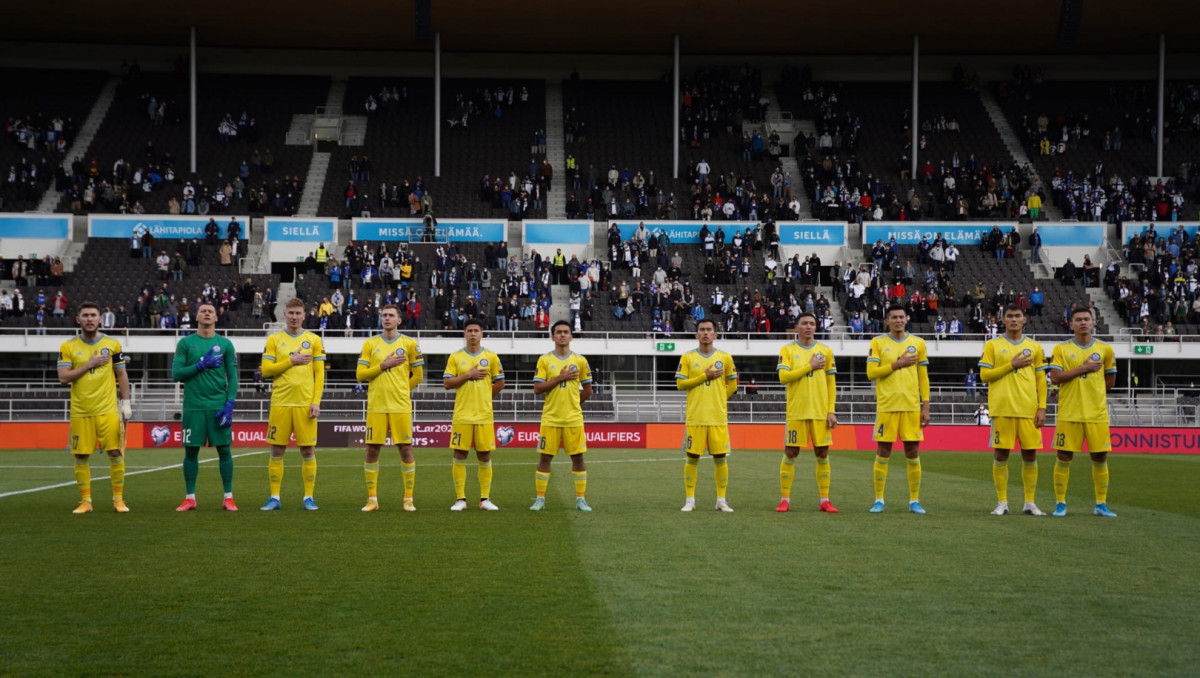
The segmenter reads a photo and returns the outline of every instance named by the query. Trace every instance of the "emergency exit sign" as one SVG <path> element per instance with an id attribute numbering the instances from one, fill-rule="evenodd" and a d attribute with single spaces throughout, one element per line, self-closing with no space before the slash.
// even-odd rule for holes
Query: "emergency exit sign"
<path id="1" fill-rule="evenodd" d="M 671 342 L 656 342 L 656 351 L 675 351 L 675 343 Z"/>
<path id="2" fill-rule="evenodd" d="M 1134 345 L 1134 354 L 1145 355 L 1151 355 L 1154 351 L 1154 347 L 1151 345 Z"/>

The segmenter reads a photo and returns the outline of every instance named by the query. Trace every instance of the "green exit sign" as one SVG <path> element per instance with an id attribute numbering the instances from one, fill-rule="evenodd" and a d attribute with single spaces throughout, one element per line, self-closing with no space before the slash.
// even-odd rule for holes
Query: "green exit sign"
<path id="1" fill-rule="evenodd" d="M 656 351 L 675 351 L 675 343 L 671 342 L 657 342 L 656 345 Z"/>
<path id="2" fill-rule="evenodd" d="M 1134 345 L 1134 353 L 1141 355 L 1151 355 L 1154 351 L 1154 347 L 1151 345 Z"/>

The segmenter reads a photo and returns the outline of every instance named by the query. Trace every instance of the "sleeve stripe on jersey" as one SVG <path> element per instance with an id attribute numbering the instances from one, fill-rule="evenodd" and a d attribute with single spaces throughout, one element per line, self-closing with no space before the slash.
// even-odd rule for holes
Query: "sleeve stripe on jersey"
<path id="1" fill-rule="evenodd" d="M 58 361 L 56 366 L 62 366 L 71 367 L 73 363 L 69 361 Z"/>
<path id="2" fill-rule="evenodd" d="M 834 369 L 829 369 L 831 370 L 826 370 L 826 374 L 836 374 L 838 370 Z"/>
<path id="3" fill-rule="evenodd" d="M 361 359 L 357 361 L 357 364 L 369 366 L 370 365 L 369 361 L 363 360 L 362 361 Z"/>
<path id="4" fill-rule="evenodd" d="M 1051 364 L 1047 366 L 1046 367 L 1047 370 L 1057 370 L 1061 371 L 1064 369 L 1059 365 L 1055 364 Z"/>
<path id="5" fill-rule="evenodd" d="M 273 355 L 262 354 L 262 359 L 267 360 L 275 361 L 276 357 Z"/>
<path id="6" fill-rule="evenodd" d="M 686 375 L 677 372 L 675 375 L 676 380 L 677 379 L 687 379 Z"/>
<path id="7" fill-rule="evenodd" d="M 733 374 L 727 376 L 726 379 L 737 379 L 738 377 L 737 373 L 733 373 Z"/>
<path id="8" fill-rule="evenodd" d="M 452 378 L 456 375 L 452 375 L 454 374 L 448 372 L 444 372 L 443 377 L 444 378 Z"/>
<path id="9" fill-rule="evenodd" d="M 504 373 L 501 373 L 493 377 L 492 381 L 502 380 L 506 378 L 505 377 Z"/>
<path id="10" fill-rule="evenodd" d="M 980 361 L 980 362 L 977 363 L 977 366 L 985 367 L 990 368 L 994 368 L 994 365 Z"/>
<path id="11" fill-rule="evenodd" d="M 593 379 L 589 379 L 586 379 L 581 382 L 583 384 L 589 384 L 593 382 Z"/>
<path id="12" fill-rule="evenodd" d="M 880 362 L 879 358 L 871 357 L 867 358 L 867 362 L 874 362 L 878 363 Z"/>
<path id="13" fill-rule="evenodd" d="M 123 369 L 125 369 L 126 365 L 124 362 L 122 362 L 114 364 L 114 369 L 118 368 Z M 1114 373 L 1117 370 L 1113 370 Z"/>
<path id="14" fill-rule="evenodd" d="M 315 356 L 314 359 L 316 361 L 325 361 L 327 357 L 323 356 Z"/>
<path id="15" fill-rule="evenodd" d="M 425 365 L 423 360 L 417 360 L 410 365 L 413 367 L 417 367 Z"/>
<path id="16" fill-rule="evenodd" d="M 921 361 L 917 364 L 920 365 L 928 365 L 930 361 L 926 360 L 925 361 Z"/>
<path id="17" fill-rule="evenodd" d="M 542 378 L 538 377 L 535 377 L 532 382 L 536 383 L 545 382 L 546 380 Z"/>
<path id="18" fill-rule="evenodd" d="M 1117 369 L 1113 368 L 1115 369 L 1112 369 L 1106 370 L 1106 374 L 1112 374 L 1117 373 Z"/>
<path id="19" fill-rule="evenodd" d="M 1044 366 L 1042 367 L 1036 368 L 1035 372 L 1036 371 L 1047 371 L 1051 368 L 1048 366 Z"/>
<path id="20" fill-rule="evenodd" d="M 786 370 L 790 371 L 791 370 L 790 366 L 784 365 L 778 365 L 777 367 L 777 371 L 780 370 Z"/>

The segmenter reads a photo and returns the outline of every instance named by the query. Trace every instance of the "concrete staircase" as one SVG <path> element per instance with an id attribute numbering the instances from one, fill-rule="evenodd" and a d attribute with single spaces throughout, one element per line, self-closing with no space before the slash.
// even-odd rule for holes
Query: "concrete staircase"
<path id="1" fill-rule="evenodd" d="M 547 159 L 553 169 L 554 175 L 551 188 L 546 197 L 547 218 L 557 219 L 566 217 L 567 181 L 565 166 L 565 146 L 563 134 L 562 84 L 557 80 L 546 82 L 546 117 Z"/>
<path id="2" fill-rule="evenodd" d="M 101 90 L 88 115 L 84 120 L 74 141 L 63 157 L 62 167 L 70 173 L 71 163 L 75 157 L 86 157 L 89 149 L 115 97 L 115 93 L 121 79 L 116 76 L 110 76 Z M 62 196 L 51 188 L 43 196 L 37 208 L 38 212 L 54 212 L 58 206 Z"/>
<path id="3" fill-rule="evenodd" d="M 312 127 L 315 116 L 312 114 L 296 114 L 292 116 L 290 125 L 285 137 L 285 145 L 292 146 L 306 146 L 312 144 Z"/>
<path id="4" fill-rule="evenodd" d="M 1009 152 L 1020 166 L 1027 166 L 1033 169 L 1036 176 L 1037 171 L 1024 149 L 1019 136 L 1009 123 L 995 97 L 988 88 L 983 88 L 978 92 L 982 103 L 992 122 Z M 1061 211 L 1048 200 L 1043 203 L 1042 210 L 1047 221 L 1057 221 L 1062 219 Z M 1049 181 L 1043 181 L 1043 189 L 1049 194 Z"/>
<path id="5" fill-rule="evenodd" d="M 297 214 L 315 216 L 319 208 L 322 191 L 328 172 L 332 153 L 314 151 L 306 179 Z"/>
<path id="6" fill-rule="evenodd" d="M 561 320 L 570 320 L 569 304 L 570 294 L 570 289 L 568 285 L 556 285 L 551 286 L 552 301 L 549 313 L 549 319 L 551 323 Z"/>

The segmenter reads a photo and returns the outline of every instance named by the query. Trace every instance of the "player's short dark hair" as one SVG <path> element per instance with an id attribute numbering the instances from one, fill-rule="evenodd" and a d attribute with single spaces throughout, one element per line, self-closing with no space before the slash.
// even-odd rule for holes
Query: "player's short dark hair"
<path id="1" fill-rule="evenodd" d="M 891 313 L 898 311 L 904 313 L 906 316 L 908 313 L 907 309 L 901 304 L 893 303 L 888 306 L 885 316 L 890 316 Z"/>
<path id="2" fill-rule="evenodd" d="M 711 324 L 715 332 L 716 328 L 716 325 L 714 321 L 708 318 L 706 318 L 701 320 L 696 323 L 697 332 L 703 324 Z"/>
<path id="3" fill-rule="evenodd" d="M 566 320 L 559 320 L 552 324 L 549 332 L 553 335 L 555 332 L 557 327 L 561 325 L 566 326 L 573 336 L 573 327 L 571 323 Z"/>
<path id="4" fill-rule="evenodd" d="M 1007 304 L 1004 308 L 1004 314 L 1011 312 L 1017 312 L 1026 315 L 1025 310 L 1019 306 L 1015 304 Z"/>
<path id="5" fill-rule="evenodd" d="M 1072 310 L 1071 315 L 1071 320 L 1073 321 L 1075 316 L 1081 313 L 1086 313 L 1094 319 L 1094 315 L 1092 311 L 1089 307 L 1085 306 L 1078 306 Z"/>
<path id="6" fill-rule="evenodd" d="M 818 320 L 814 312 L 804 311 L 797 316 L 796 321 L 797 326 L 802 318 L 811 317 L 816 323 Z"/>
<path id="7" fill-rule="evenodd" d="M 475 318 L 469 318 L 464 322 L 463 327 L 464 331 L 472 325 L 478 326 L 482 332 L 484 329 L 483 323 L 479 320 Z"/>
<path id="8" fill-rule="evenodd" d="M 77 314 L 81 314 L 84 310 L 89 308 L 94 309 L 100 314 L 100 308 L 96 302 L 88 301 L 83 301 L 79 306 L 77 310 Z"/>

